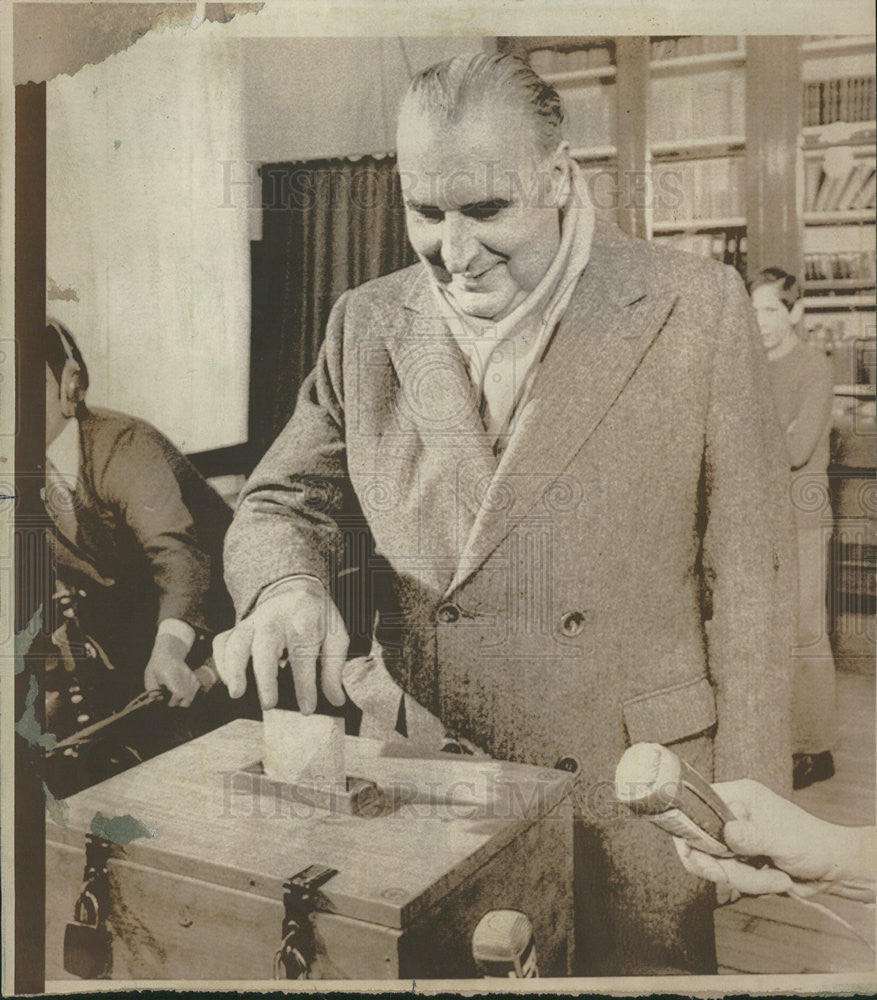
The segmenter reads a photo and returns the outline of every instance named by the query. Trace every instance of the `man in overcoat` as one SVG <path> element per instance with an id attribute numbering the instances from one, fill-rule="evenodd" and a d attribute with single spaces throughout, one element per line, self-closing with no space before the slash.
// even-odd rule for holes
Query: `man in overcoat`
<path id="1" fill-rule="evenodd" d="M 497 757 L 551 766 L 569 754 L 582 762 L 576 805 L 576 973 L 714 972 L 713 896 L 682 869 L 667 835 L 618 808 L 609 794 L 616 764 L 627 745 L 641 740 L 668 744 L 710 778 L 756 777 L 782 792 L 789 783 L 788 597 L 793 566 L 785 502 L 787 470 L 752 311 L 737 273 L 715 262 L 659 249 L 615 231 L 594 230 L 591 205 L 561 132 L 562 112 L 557 94 L 517 59 L 476 55 L 435 66 L 414 78 L 399 115 L 398 158 L 409 236 L 422 263 L 349 291 L 336 302 L 316 367 L 302 387 L 295 414 L 249 479 L 226 540 L 226 575 L 239 623 L 215 642 L 218 667 L 233 696 L 242 695 L 250 656 L 264 706 L 276 703 L 278 661 L 289 659 L 302 711 L 314 710 L 318 681 L 329 702 L 340 703 L 348 635 L 336 600 L 354 524 L 367 528 L 372 552 L 362 567 L 377 611 L 377 648 L 397 684 L 450 728 Z"/>

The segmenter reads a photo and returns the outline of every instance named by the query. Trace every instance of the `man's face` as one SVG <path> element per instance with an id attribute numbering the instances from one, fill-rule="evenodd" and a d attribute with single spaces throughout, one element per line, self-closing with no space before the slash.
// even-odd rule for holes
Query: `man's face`
<path id="1" fill-rule="evenodd" d="M 499 319 L 508 314 L 538 285 L 554 258 L 560 241 L 559 193 L 564 177 L 564 161 L 558 156 L 545 156 L 534 144 L 532 128 L 522 111 L 501 102 L 494 106 L 469 108 L 460 122 L 445 126 L 417 110 L 404 110 L 400 119 L 397 145 L 399 167 L 405 200 L 407 226 L 410 242 L 464 314 L 485 319 Z"/>
<path id="2" fill-rule="evenodd" d="M 751 297 L 756 313 L 765 349 L 769 351 L 780 345 L 793 330 L 793 320 L 790 312 L 780 297 L 779 289 L 777 285 L 766 284 L 758 287 L 753 292 Z"/>

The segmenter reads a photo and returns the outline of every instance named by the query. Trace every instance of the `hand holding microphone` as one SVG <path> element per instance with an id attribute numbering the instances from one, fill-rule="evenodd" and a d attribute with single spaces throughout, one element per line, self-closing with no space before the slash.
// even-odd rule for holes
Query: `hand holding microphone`
<path id="1" fill-rule="evenodd" d="M 823 889 L 852 898 L 874 901 L 873 886 L 877 864 L 877 831 L 872 827 L 845 827 L 817 818 L 758 782 L 747 779 L 714 784 L 713 788 L 730 806 L 737 818 L 726 825 L 724 832 L 725 841 L 737 856 L 766 855 L 775 867 L 793 878 L 792 892 L 805 897 Z M 772 870 L 755 873 L 762 877 L 767 887 Z M 748 892 L 778 891 L 766 888 L 740 890 Z M 852 883 L 861 883 L 857 889 Z"/>
<path id="2" fill-rule="evenodd" d="M 616 796 L 636 812 L 646 815 L 661 828 L 674 835 L 682 864 L 694 874 L 741 893 L 758 894 L 790 892 L 802 898 L 826 889 L 855 898 L 873 898 L 873 887 L 849 885 L 849 880 L 873 882 L 875 866 L 875 829 L 840 827 L 813 816 L 757 782 L 747 779 L 712 785 L 666 747 L 655 744 L 636 744 L 625 752 L 616 770 Z"/>

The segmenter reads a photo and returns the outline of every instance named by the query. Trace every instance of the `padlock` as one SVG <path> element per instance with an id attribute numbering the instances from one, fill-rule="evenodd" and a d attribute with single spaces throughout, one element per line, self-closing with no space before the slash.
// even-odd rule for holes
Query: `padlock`
<path id="1" fill-rule="evenodd" d="M 305 936 L 297 923 L 286 924 L 288 928 L 280 947 L 275 955 L 273 969 L 276 980 L 286 979 L 296 980 L 308 978 L 309 970 L 309 964 L 300 947 Z"/>
<path id="2" fill-rule="evenodd" d="M 102 920 L 99 904 L 94 894 L 85 888 L 77 900 L 74 909 L 74 920 L 66 925 L 63 952 L 64 967 L 67 972 L 82 979 L 108 979 L 112 970 L 112 937 Z"/>

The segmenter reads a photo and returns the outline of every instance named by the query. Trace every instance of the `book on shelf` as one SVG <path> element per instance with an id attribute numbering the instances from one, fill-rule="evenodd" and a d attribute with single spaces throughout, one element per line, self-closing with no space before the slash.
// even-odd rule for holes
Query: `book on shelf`
<path id="1" fill-rule="evenodd" d="M 824 125 L 838 121 L 855 122 L 875 120 L 875 75 L 867 75 L 809 82 L 804 84 L 803 113 L 805 126 Z"/>
<path id="2" fill-rule="evenodd" d="M 822 161 L 814 157 L 804 158 L 804 211 L 813 211 L 817 194 L 823 177 L 823 165 Z"/>
<path id="3" fill-rule="evenodd" d="M 695 137 L 726 136 L 742 136 L 745 131 L 745 78 L 742 69 L 732 67 L 723 69 L 715 69 L 701 75 L 701 86 L 693 88 L 689 77 L 686 81 L 688 85 L 692 127 L 690 135 Z"/>
<path id="4" fill-rule="evenodd" d="M 614 88 L 607 85 L 597 86 L 575 86 L 564 88 L 562 92 L 566 121 L 566 134 L 573 148 L 579 150 L 593 150 L 616 145 L 616 119 L 614 93 Z"/>
<path id="5" fill-rule="evenodd" d="M 549 47 L 531 50 L 528 55 L 531 66 L 536 73 L 542 75 L 564 73 L 610 67 L 614 65 L 614 45 L 610 43 L 570 48 Z"/>
<path id="6" fill-rule="evenodd" d="M 857 162 L 847 176 L 838 193 L 835 209 L 840 210 L 851 209 L 856 195 L 861 189 L 869 173 L 874 173 L 874 165 L 864 162 Z"/>
<path id="7" fill-rule="evenodd" d="M 743 157 L 728 156 L 699 160 L 686 160 L 656 163 L 653 168 L 654 222 L 673 222 L 679 219 L 702 220 L 740 216 L 744 215 L 745 195 L 745 161 Z"/>
<path id="8" fill-rule="evenodd" d="M 734 35 L 725 36 L 713 35 L 706 36 L 680 36 L 656 37 L 651 40 L 650 51 L 651 60 L 656 61 L 678 58 L 685 58 L 702 55 L 736 51 L 738 47 L 738 38 Z"/>
<path id="9" fill-rule="evenodd" d="M 745 280 L 747 259 L 747 240 L 745 228 L 732 228 L 726 230 L 720 229 L 697 232 L 686 232 L 671 234 L 660 234 L 653 237 L 652 242 L 660 246 L 669 247 L 702 256 L 709 257 L 736 268 Z"/>
<path id="10" fill-rule="evenodd" d="M 693 139 L 707 139 L 711 137 L 742 136 L 745 131 L 745 80 L 743 71 L 738 67 L 710 68 L 698 74 L 698 86 L 693 86 L 690 74 L 657 75 L 651 80 L 648 110 L 648 137 L 650 142 L 662 142 L 677 143 L 683 149 Z"/>
<path id="11" fill-rule="evenodd" d="M 875 192 L 877 192 L 877 176 L 875 176 L 875 170 L 873 166 L 858 193 L 854 198 L 851 207 L 855 210 L 862 210 L 875 207 Z"/>
<path id="12" fill-rule="evenodd" d="M 825 170 L 825 163 L 810 158 L 805 163 L 805 211 L 825 212 L 859 210 L 874 206 L 875 188 L 875 160 L 860 160 L 844 171 Z"/>
<path id="13" fill-rule="evenodd" d="M 805 280 L 812 282 L 825 282 L 851 280 L 873 283 L 875 276 L 875 251 L 847 251 L 828 253 L 804 253 Z"/>

